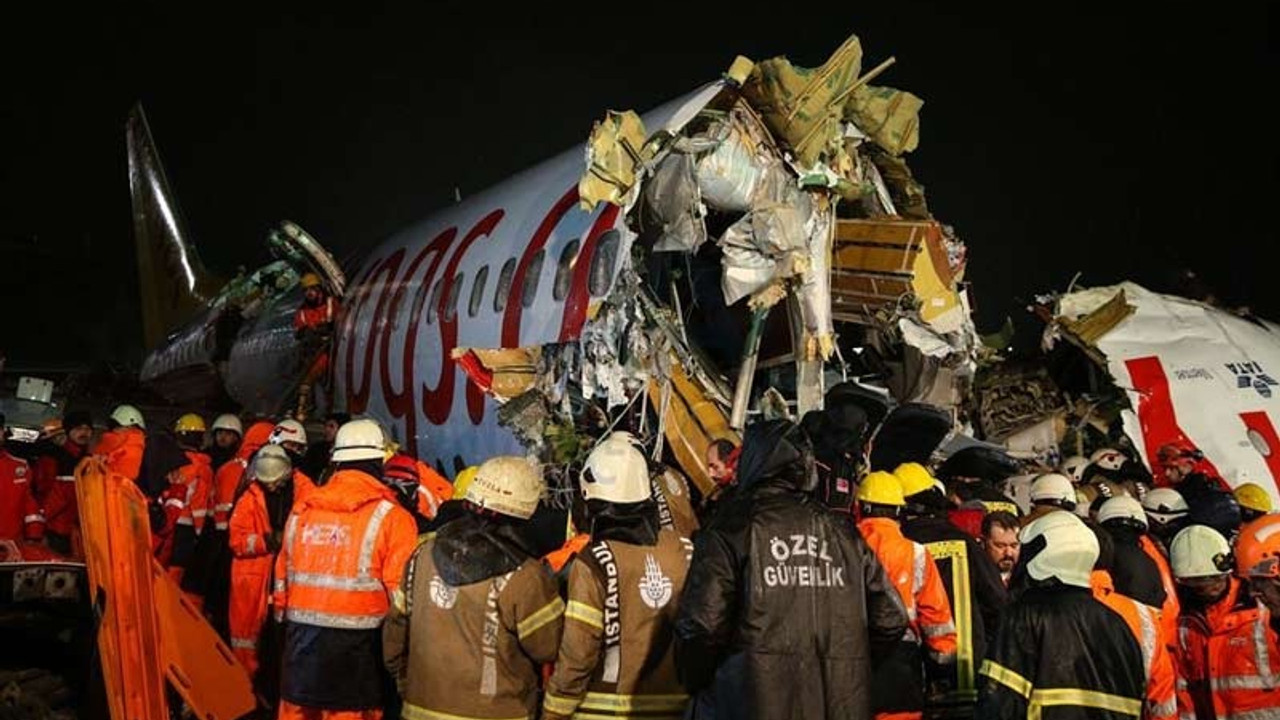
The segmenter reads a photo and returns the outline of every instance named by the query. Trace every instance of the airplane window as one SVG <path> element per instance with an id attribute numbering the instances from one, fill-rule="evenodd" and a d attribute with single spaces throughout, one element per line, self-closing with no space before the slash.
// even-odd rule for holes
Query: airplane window
<path id="1" fill-rule="evenodd" d="M 474 280 L 468 307 L 468 316 L 474 318 L 477 314 L 482 300 L 488 273 L 488 265 L 482 267 L 478 270 Z"/>
<path id="2" fill-rule="evenodd" d="M 562 301 L 568 295 L 572 279 L 572 272 L 578 253 L 580 243 L 577 238 L 569 242 L 562 252 L 557 268 L 553 286 L 553 298 L 557 301 Z"/>
<path id="3" fill-rule="evenodd" d="M 503 312 L 506 306 L 517 261 L 516 258 L 510 258 L 504 264 L 500 272 L 497 284 L 494 301 L 494 312 Z"/>
<path id="4" fill-rule="evenodd" d="M 436 283 L 432 291 L 428 303 L 426 320 L 428 325 L 433 324 L 435 319 L 440 298 L 443 290 L 444 278 L 440 278 Z"/>
<path id="5" fill-rule="evenodd" d="M 600 236 L 592 258 L 588 281 L 589 289 L 592 296 L 601 297 L 607 293 L 611 283 L 621 237 L 617 230 L 609 230 Z"/>
<path id="6" fill-rule="evenodd" d="M 442 322 L 451 322 L 455 319 L 457 312 L 457 307 L 461 290 L 464 283 L 464 273 L 459 273 L 454 279 L 449 292 L 443 311 Z"/>
<path id="7" fill-rule="evenodd" d="M 533 305 L 537 295 L 539 287 L 540 274 L 546 250 L 539 250 L 532 258 L 527 268 L 521 293 L 521 302 L 523 307 L 527 309 Z"/>

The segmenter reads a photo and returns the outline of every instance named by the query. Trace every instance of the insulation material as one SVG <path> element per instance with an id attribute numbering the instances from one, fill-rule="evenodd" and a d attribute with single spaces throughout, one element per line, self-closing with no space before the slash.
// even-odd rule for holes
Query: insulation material
<path id="1" fill-rule="evenodd" d="M 757 187 L 766 171 L 765 163 L 758 159 L 757 154 L 744 134 L 731 125 L 721 124 L 712 129 L 710 136 L 719 142 L 714 151 L 699 159 L 696 166 L 697 186 L 707 203 L 720 210 L 734 212 L 744 212 L 750 209 Z"/>
<path id="2" fill-rule="evenodd" d="M 654 252 L 696 252 L 707 237 L 705 222 L 706 209 L 702 202 L 698 179 L 694 176 L 694 158 L 688 154 L 676 152 L 670 154 L 659 163 L 652 177 L 644 183 L 640 216 L 642 236 L 649 240 Z"/>
<path id="3" fill-rule="evenodd" d="M 646 136 L 642 119 L 634 111 L 618 112 L 609 110 L 604 121 L 598 121 L 594 126 L 586 147 L 586 172 L 579 181 L 578 191 L 581 206 L 589 211 L 602 201 L 621 206 L 630 206 L 629 199 L 637 183 Z"/>
<path id="4" fill-rule="evenodd" d="M 808 250 L 805 233 L 805 219 L 797 208 L 778 204 L 767 204 L 757 208 L 729 228 L 721 239 L 723 275 L 722 286 L 726 304 L 731 305 L 748 296 L 763 290 L 773 282 L 801 274 L 808 268 Z"/>
<path id="5" fill-rule="evenodd" d="M 811 230 L 808 246 L 808 269 L 797 292 L 804 331 L 803 338 L 803 359 L 809 361 L 830 359 L 835 347 L 835 336 L 832 312 L 831 277 L 831 254 L 835 220 L 834 207 L 824 195 L 815 198 L 816 208 L 810 219 Z"/>
<path id="6" fill-rule="evenodd" d="M 891 155 L 896 156 L 915 150 L 918 145 L 919 113 L 924 101 L 911 93 L 890 88 L 865 85 L 855 89 L 850 95 L 845 106 L 845 116 L 852 121 L 878 145 Z"/>

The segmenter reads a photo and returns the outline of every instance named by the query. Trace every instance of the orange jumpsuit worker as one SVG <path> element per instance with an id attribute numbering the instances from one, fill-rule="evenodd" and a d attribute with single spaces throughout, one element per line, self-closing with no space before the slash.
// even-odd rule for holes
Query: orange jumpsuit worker
<path id="1" fill-rule="evenodd" d="M 174 430 L 180 447 L 189 462 L 179 469 L 181 485 L 186 488 L 183 511 L 177 521 L 169 573 L 179 582 L 193 555 L 195 543 L 211 510 L 214 475 L 210 457 L 201 451 L 207 428 L 203 419 L 198 414 L 186 414 L 179 418 L 175 424 Z"/>
<path id="2" fill-rule="evenodd" d="M 80 528 L 74 471 L 80 460 L 88 453 L 93 431 L 92 420 L 87 412 L 68 412 L 63 416 L 62 425 L 66 440 L 54 448 L 52 452 L 41 457 L 39 461 L 41 468 L 39 474 L 43 476 L 48 486 L 48 492 L 41 501 L 47 521 L 46 538 L 51 549 L 65 556 L 76 558 L 83 557 L 80 541 Z"/>
<path id="3" fill-rule="evenodd" d="M 269 444 L 259 450 L 249 471 L 253 481 L 236 502 L 231 516 L 229 534 L 232 553 L 229 622 L 232 651 L 254 678 L 260 693 L 273 705 L 277 699 L 278 657 L 263 659 L 263 677 L 259 677 L 261 637 L 267 620 L 272 578 L 276 556 L 280 549 L 287 519 L 292 510 L 316 488 L 307 476 L 293 467 L 287 452 L 281 446 Z"/>
<path id="4" fill-rule="evenodd" d="M 43 538 L 45 519 L 34 495 L 31 482 L 34 475 L 26 461 L 9 454 L 4 446 L 7 428 L 5 416 L 0 413 L 0 539 L 38 541 Z"/>
<path id="5" fill-rule="evenodd" d="M 917 720 L 922 717 L 925 697 L 921 646 L 927 647 L 929 660 L 937 665 L 952 665 L 956 662 L 957 636 L 949 601 L 936 566 L 926 547 L 905 538 L 896 517 L 905 503 L 901 481 L 889 472 L 872 472 L 864 478 L 856 493 L 860 517 L 858 528 L 893 582 L 906 608 L 909 622 L 907 632 L 888 658 L 881 661 L 872 672 L 872 708 L 879 720 Z"/>
<path id="6" fill-rule="evenodd" d="M 304 303 L 295 313 L 294 322 L 295 337 L 302 341 L 305 355 L 314 353 L 314 357 L 299 387 L 298 408 L 298 420 L 304 420 L 308 401 L 314 384 L 326 375 L 329 365 L 328 340 L 341 308 L 338 300 L 331 296 L 315 273 L 305 273 L 299 281 L 304 291 Z"/>
<path id="7" fill-rule="evenodd" d="M 337 434 L 332 459 L 335 471 L 329 481 L 300 502 L 286 524 L 282 546 L 275 565 L 274 612 L 285 621 L 280 720 L 379 720 L 385 700 L 379 630 L 390 607 L 390 594 L 398 589 L 406 564 L 418 541 L 413 517 L 399 505 L 396 492 L 381 481 L 385 438 L 379 425 L 363 418 L 343 425 Z"/>
<path id="8" fill-rule="evenodd" d="M 139 477 L 146 443 L 145 422 L 141 413 L 132 405 L 120 405 L 111 413 L 109 422 L 110 430 L 103 435 L 93 450 L 92 455 L 102 456 L 110 473 L 116 473 L 136 482 Z"/>

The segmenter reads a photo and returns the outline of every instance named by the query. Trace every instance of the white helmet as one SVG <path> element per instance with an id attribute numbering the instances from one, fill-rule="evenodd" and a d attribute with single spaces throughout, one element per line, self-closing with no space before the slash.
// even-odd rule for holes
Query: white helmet
<path id="1" fill-rule="evenodd" d="M 219 430 L 223 430 L 233 432 L 243 437 L 243 426 L 239 417 L 233 414 L 222 414 L 215 419 L 211 429 L 215 432 Z"/>
<path id="2" fill-rule="evenodd" d="M 1082 456 L 1077 455 L 1068 458 L 1062 463 L 1061 468 L 1062 473 L 1072 479 L 1073 483 L 1079 483 L 1083 481 L 1084 472 L 1090 461 L 1086 458 Z"/>
<path id="3" fill-rule="evenodd" d="M 1057 504 L 1070 509 L 1075 507 L 1076 501 L 1076 494 L 1075 489 L 1070 479 L 1063 475 L 1055 473 L 1049 473 L 1037 477 L 1030 486 L 1030 499 L 1032 503 L 1044 503 Z"/>
<path id="4" fill-rule="evenodd" d="M 1189 512 L 1189 507 L 1182 495 L 1174 488 L 1157 488 L 1148 492 L 1142 500 L 1142 505 L 1150 520 L 1161 524 L 1165 524 L 1186 516 Z"/>
<path id="5" fill-rule="evenodd" d="M 613 503 L 630 503 L 641 502 L 651 497 L 651 487 L 647 464 L 644 456 L 636 447 L 630 433 L 616 432 L 609 435 L 592 450 L 580 475 L 580 486 L 584 500 L 601 500 Z"/>
<path id="6" fill-rule="evenodd" d="M 1112 471 L 1116 471 L 1120 470 L 1126 460 L 1126 456 L 1118 450 L 1113 448 L 1103 448 L 1094 452 L 1090 458 L 1090 462 L 1103 470 Z"/>
<path id="7" fill-rule="evenodd" d="M 1144 530 L 1147 526 L 1147 521 L 1143 507 L 1137 500 L 1127 495 L 1121 495 L 1112 498 L 1103 503 L 1099 510 L 1097 517 L 1097 523 L 1104 524 L 1110 521 L 1128 521 L 1140 525 Z"/>
<path id="8" fill-rule="evenodd" d="M 1097 538 L 1092 530 L 1073 514 L 1066 512 L 1051 512 L 1030 523 L 1021 530 L 1019 538 L 1025 556 L 1028 574 L 1035 580 L 1054 578 L 1065 584 L 1085 588 L 1091 587 L 1091 574 L 1100 552 Z M 1044 539 L 1043 547 L 1036 541 L 1040 538 Z"/>
<path id="9" fill-rule="evenodd" d="M 295 442 L 306 446 L 307 440 L 305 428 L 301 423 L 293 419 L 285 419 L 276 425 L 272 431 L 269 442 L 277 445 L 287 442 Z"/>
<path id="10" fill-rule="evenodd" d="M 534 514 L 545 489 L 545 484 L 540 466 L 525 458 L 517 456 L 496 456 L 481 464 L 469 485 L 463 499 L 486 509 L 519 519 L 528 519 Z"/>
<path id="11" fill-rule="evenodd" d="M 143 417 L 141 413 L 135 406 L 124 404 L 116 407 L 111 413 L 110 418 L 121 427 L 136 427 L 140 429 L 145 429 L 146 425 Z"/>
<path id="12" fill-rule="evenodd" d="M 1174 538 L 1170 545 L 1170 556 L 1172 573 L 1178 580 L 1226 575 L 1232 571 L 1233 562 L 1229 543 L 1219 532 L 1205 525 L 1191 525 L 1180 531 Z"/>
<path id="13" fill-rule="evenodd" d="M 385 456 L 385 437 L 381 426 L 371 419 L 357 419 L 343 424 L 337 432 L 331 457 L 332 461 L 336 463 L 366 460 L 383 460 Z"/>
<path id="14" fill-rule="evenodd" d="M 292 466 L 289 456 L 280 445 L 268 444 L 259 449 L 253 459 L 253 475 L 256 480 L 268 488 L 273 488 L 291 474 Z"/>

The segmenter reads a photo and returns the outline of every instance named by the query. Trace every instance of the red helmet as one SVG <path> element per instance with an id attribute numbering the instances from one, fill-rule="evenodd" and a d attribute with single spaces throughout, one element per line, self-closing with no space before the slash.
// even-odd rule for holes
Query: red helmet
<path id="1" fill-rule="evenodd" d="M 385 462 L 383 469 L 383 477 L 386 481 L 400 484 L 407 483 L 419 483 L 420 479 L 416 460 L 404 453 L 398 453 Z"/>

